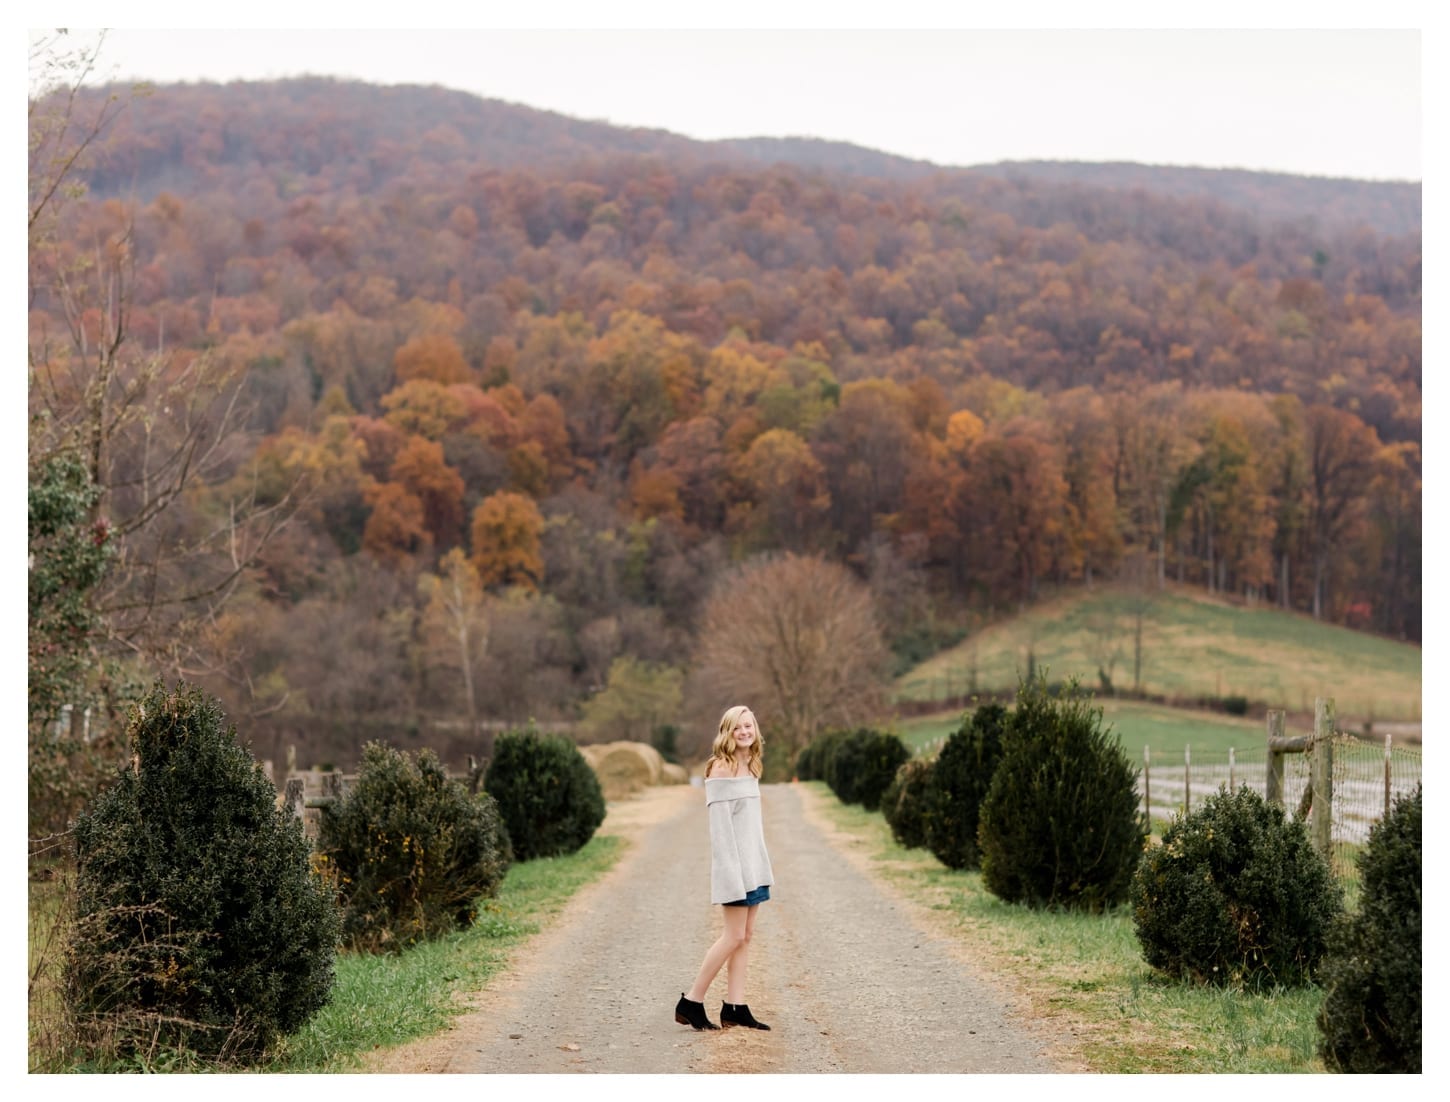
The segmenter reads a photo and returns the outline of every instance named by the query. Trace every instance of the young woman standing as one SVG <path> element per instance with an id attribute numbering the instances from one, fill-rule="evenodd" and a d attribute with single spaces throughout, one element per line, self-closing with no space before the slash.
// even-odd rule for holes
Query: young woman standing
<path id="1" fill-rule="evenodd" d="M 755 1019 L 744 1001 L 750 943 L 759 904 L 767 900 L 773 876 L 763 836 L 759 784 L 762 768 L 763 741 L 753 713 L 745 706 L 735 706 L 724 712 L 706 769 L 704 782 L 711 843 L 711 903 L 723 905 L 724 931 L 707 952 L 693 986 L 681 996 L 675 1010 L 675 1020 L 699 1030 L 721 1028 L 708 1019 L 702 1001 L 721 967 L 728 965 L 727 998 L 720 1011 L 721 1026 L 742 1026 L 764 1030 L 771 1028 Z"/>

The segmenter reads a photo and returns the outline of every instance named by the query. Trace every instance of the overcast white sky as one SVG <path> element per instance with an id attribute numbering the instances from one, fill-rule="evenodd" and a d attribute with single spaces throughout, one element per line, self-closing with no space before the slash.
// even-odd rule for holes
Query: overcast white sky
<path id="1" fill-rule="evenodd" d="M 106 75 L 155 81 L 269 79 L 309 73 L 388 83 L 432 83 L 580 117 L 664 129 L 699 138 L 800 135 L 836 139 L 942 164 L 977 164 L 1007 159 L 1119 160 L 1380 179 L 1420 180 L 1421 166 L 1421 32 L 1417 30 L 1160 29 L 906 30 L 929 10 L 910 0 L 889 6 L 899 25 L 865 30 L 836 29 L 798 4 L 734 4 L 727 13 L 762 30 L 718 29 L 733 20 L 712 11 L 717 29 L 564 29 L 601 21 L 600 11 L 566 4 L 529 8 L 529 23 L 554 30 L 348 30 L 364 13 L 311 18 L 312 30 L 111 30 L 101 58 Z M 608 5 L 615 27 L 649 27 L 651 4 Z M 271 25 L 286 25 L 286 8 L 245 10 Z M 681 26 L 690 20 L 667 8 L 655 12 L 659 26 Z M 193 10 L 172 9 L 173 23 L 192 26 L 206 20 Z M 865 26 L 857 11 L 836 7 L 835 24 Z M 149 18 L 125 9 L 132 22 L 166 25 L 164 6 Z"/>

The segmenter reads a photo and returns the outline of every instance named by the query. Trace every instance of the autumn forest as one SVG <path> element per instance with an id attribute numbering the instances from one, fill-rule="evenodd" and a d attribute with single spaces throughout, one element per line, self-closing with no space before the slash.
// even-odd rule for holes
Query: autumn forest
<path id="1" fill-rule="evenodd" d="M 86 89 L 49 109 L 102 124 L 40 220 L 32 214 L 30 324 L 32 466 L 78 439 L 97 488 L 83 522 L 112 558 L 96 586 L 98 677 L 116 684 L 152 668 L 206 685 L 267 757 L 294 743 L 311 760 L 350 760 L 365 737 L 450 731 L 463 720 L 577 725 L 585 737 L 620 737 L 638 722 L 690 730 L 706 602 L 734 573 L 767 552 L 821 557 L 848 570 L 868 593 L 888 676 L 1054 589 L 1092 584 L 1181 585 L 1416 642 L 1421 634 L 1421 251 L 1419 186 L 1122 166 L 1006 165 L 947 171 L 823 142 L 710 143 L 572 119 L 443 90 L 305 79 L 270 83 Z M 32 193 L 64 139 L 32 107 Z"/>

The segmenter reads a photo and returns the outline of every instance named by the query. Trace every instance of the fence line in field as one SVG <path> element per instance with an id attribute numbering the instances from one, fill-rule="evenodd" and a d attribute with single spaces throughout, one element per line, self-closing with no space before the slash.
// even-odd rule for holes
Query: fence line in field
<path id="1" fill-rule="evenodd" d="M 286 808 L 302 822 L 305 835 L 314 841 L 319 833 L 322 809 L 333 805 L 356 783 L 357 774 L 331 770 L 295 770 L 295 755 L 289 753 L 289 768 L 278 783 L 274 776 L 273 762 L 262 762 L 263 770 L 278 788 L 278 805 Z M 469 754 L 464 772 L 447 771 L 448 779 L 458 781 L 475 792 L 482 780 L 479 763 Z"/>
<path id="2" fill-rule="evenodd" d="M 1270 712 L 1265 739 L 1258 744 L 1221 751 L 1196 751 L 1185 745 L 1180 763 L 1171 752 L 1158 757 L 1145 747 L 1145 762 L 1139 778 L 1139 793 L 1149 817 L 1166 821 L 1185 814 L 1220 789 L 1247 786 L 1282 804 L 1289 813 L 1307 820 L 1317 847 L 1327 856 L 1337 877 L 1352 875 L 1356 855 L 1368 839 L 1371 827 L 1385 815 L 1396 798 L 1409 795 L 1422 780 L 1421 747 L 1396 744 L 1388 733 L 1382 742 L 1369 741 L 1332 728 L 1332 701 L 1328 701 L 1329 719 L 1320 732 L 1297 736 L 1282 735 L 1282 713 Z M 1288 752 L 1276 751 L 1275 744 L 1289 747 Z"/>
<path id="3" fill-rule="evenodd" d="M 1371 827 L 1385 815 L 1395 799 L 1411 794 L 1422 779 L 1421 746 L 1396 743 L 1390 733 L 1381 740 L 1366 739 L 1333 729 L 1333 700 L 1318 699 L 1319 733 L 1284 733 L 1282 712 L 1269 712 L 1263 738 L 1225 750 L 1196 749 L 1189 743 L 1180 750 L 1145 750 L 1137 782 L 1139 798 L 1150 819 L 1162 824 L 1186 813 L 1220 790 L 1248 786 L 1306 821 L 1317 848 L 1324 853 L 1337 877 L 1353 876 L 1356 856 L 1368 839 Z M 917 753 L 926 758 L 938 753 L 948 737 L 944 735 L 924 743 Z M 1315 769 L 1326 770 L 1316 787 Z M 1329 811 L 1316 816 L 1316 801 Z"/>

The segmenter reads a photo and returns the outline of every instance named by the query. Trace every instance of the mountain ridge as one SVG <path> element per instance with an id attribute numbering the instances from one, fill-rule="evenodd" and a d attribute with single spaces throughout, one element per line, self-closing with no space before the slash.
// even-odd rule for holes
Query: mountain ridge
<path id="1" fill-rule="evenodd" d="M 236 119 L 253 110 L 273 114 L 275 138 L 305 135 L 322 155 L 339 160 L 385 143 L 430 136 L 429 155 L 461 161 L 471 158 L 497 168 L 560 169 L 583 160 L 623 156 L 657 156 L 686 162 L 744 168 L 788 164 L 798 169 L 898 184 L 930 179 L 949 187 L 985 180 L 1039 183 L 1066 190 L 1143 191 L 1166 198 L 1211 201 L 1267 221 L 1318 222 L 1327 229 L 1365 225 L 1379 233 L 1397 235 L 1420 232 L 1421 184 L 1129 162 L 1008 161 L 962 166 L 914 159 L 849 142 L 806 136 L 699 140 L 661 128 L 623 126 L 437 85 L 381 85 L 353 79 L 308 76 L 269 81 L 192 82 L 151 85 L 118 125 L 152 133 L 153 152 L 184 160 L 191 151 L 177 148 L 179 123 L 217 117 Z M 91 185 L 101 193 L 147 178 L 133 166 L 120 179 L 94 178 Z M 320 120 L 340 127 L 342 142 L 312 133 Z M 109 84 L 90 91 L 92 96 L 109 96 L 121 88 Z M 149 120 L 165 119 L 170 133 L 160 134 Z"/>

